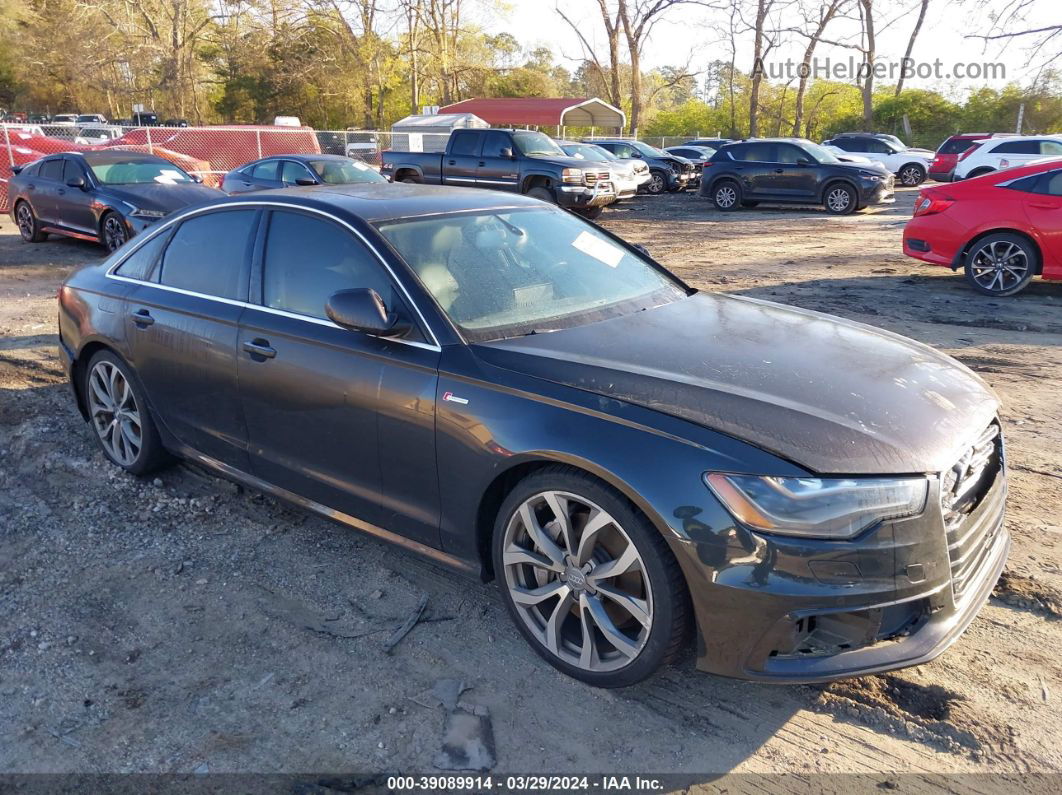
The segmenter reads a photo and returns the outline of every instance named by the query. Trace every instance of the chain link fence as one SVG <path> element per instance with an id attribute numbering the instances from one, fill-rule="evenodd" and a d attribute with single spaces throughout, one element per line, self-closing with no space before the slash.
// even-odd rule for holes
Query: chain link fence
<path id="1" fill-rule="evenodd" d="M 369 130 L 317 130 L 306 127 L 263 126 L 151 127 L 126 127 L 104 124 L 78 126 L 50 124 L 1 124 L 0 129 L 0 212 L 8 213 L 7 186 L 15 168 L 27 165 L 45 156 L 62 152 L 116 148 L 153 154 L 169 160 L 208 185 L 219 187 L 226 173 L 258 158 L 283 154 L 322 154 L 343 155 L 361 160 L 377 168 L 381 165 L 381 154 L 385 150 L 443 152 L 449 133 L 397 133 Z M 689 141 L 691 136 L 642 137 L 646 143 L 663 148 Z"/>

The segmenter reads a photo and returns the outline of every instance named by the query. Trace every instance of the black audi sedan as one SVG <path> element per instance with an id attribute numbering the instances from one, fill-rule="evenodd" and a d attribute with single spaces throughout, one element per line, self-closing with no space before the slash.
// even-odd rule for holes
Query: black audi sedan
<path id="1" fill-rule="evenodd" d="M 198 180 L 168 160 L 152 155 L 116 149 L 103 151 L 70 152 L 46 157 L 15 171 L 8 188 L 11 215 L 25 242 L 42 242 L 50 233 L 98 242 L 111 252 L 174 210 L 221 196 L 221 191 L 200 184 Z"/>
<path id="2" fill-rule="evenodd" d="M 755 207 L 762 202 L 779 203 L 820 204 L 832 215 L 847 215 L 869 205 L 894 202 L 894 176 L 879 163 L 854 164 L 843 162 L 828 150 L 806 139 L 792 138 L 750 139 L 721 146 L 703 166 L 699 196 L 710 197 L 717 210 L 726 211 Z"/>
<path id="3" fill-rule="evenodd" d="M 231 194 L 262 190 L 326 184 L 331 185 L 373 183 L 388 183 L 377 170 L 363 162 L 340 155 L 317 154 L 313 155 L 287 155 L 267 157 L 247 164 L 230 172 L 225 176 L 222 187 L 225 192 Z"/>
<path id="4" fill-rule="evenodd" d="M 103 262 L 74 271 L 59 292 L 59 340 L 78 408 L 109 461 L 139 476 L 180 457 L 339 522 L 498 583 L 514 623 L 534 649 L 559 670 L 593 685 L 612 687 L 636 683 L 679 654 L 695 629 L 698 668 L 729 676 L 783 682 L 817 681 L 920 663 L 938 656 L 972 621 L 1000 574 L 1010 542 L 1003 522 L 1006 481 L 996 397 L 978 376 L 942 353 L 889 332 L 811 311 L 694 290 L 631 244 L 555 206 L 516 194 L 422 185 L 301 188 L 229 198 L 176 214 Z"/>

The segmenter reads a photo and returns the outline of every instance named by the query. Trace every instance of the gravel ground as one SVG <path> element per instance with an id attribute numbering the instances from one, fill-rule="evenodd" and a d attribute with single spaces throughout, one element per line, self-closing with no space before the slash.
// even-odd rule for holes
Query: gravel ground
<path id="1" fill-rule="evenodd" d="M 1062 454 L 1062 284 L 1035 283 L 1019 297 L 995 301 L 972 293 L 958 276 L 902 257 L 899 238 L 915 194 L 905 190 L 894 207 L 842 219 L 816 210 L 763 208 L 723 216 L 692 195 L 639 199 L 607 212 L 602 222 L 652 253 L 699 288 L 754 296 L 834 313 L 910 335 L 957 357 L 982 374 L 1002 396 L 1012 480 L 1008 522 L 1015 546 L 1003 581 L 966 635 L 937 662 L 900 672 L 823 686 L 776 687 L 732 681 L 695 673 L 691 656 L 644 684 L 617 693 L 594 690 L 562 677 L 533 654 L 515 632 L 493 587 L 469 581 L 386 544 L 306 515 L 184 465 L 140 481 L 106 464 L 73 407 L 54 350 L 55 289 L 73 264 L 101 256 L 91 244 L 59 240 L 26 246 L 6 217 L 0 220 L 0 772 L 255 772 L 388 770 L 429 772 L 446 761 L 442 741 L 457 712 L 472 716 L 497 771 L 671 771 L 707 776 L 723 772 L 1046 772 L 1062 770 Z M 388 654 L 385 641 L 426 596 L 421 622 Z"/>

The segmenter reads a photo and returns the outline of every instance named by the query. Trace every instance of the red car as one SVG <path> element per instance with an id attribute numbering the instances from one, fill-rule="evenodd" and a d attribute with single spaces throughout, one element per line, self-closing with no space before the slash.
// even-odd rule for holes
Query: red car
<path id="1" fill-rule="evenodd" d="M 955 270 L 963 266 L 968 282 L 979 292 L 998 297 L 1012 295 L 1020 291 L 1038 274 L 1045 279 L 1062 280 L 1062 158 L 1003 170 L 948 185 L 924 188 L 916 199 L 914 214 L 904 229 L 903 248 L 905 254 L 933 264 L 948 266 Z"/>
<path id="2" fill-rule="evenodd" d="M 960 156 L 978 142 L 992 137 L 991 133 L 965 133 L 951 136 L 942 143 L 936 152 L 934 158 L 929 165 L 928 176 L 932 179 L 939 182 L 950 182 L 953 178 L 953 173 Z"/>

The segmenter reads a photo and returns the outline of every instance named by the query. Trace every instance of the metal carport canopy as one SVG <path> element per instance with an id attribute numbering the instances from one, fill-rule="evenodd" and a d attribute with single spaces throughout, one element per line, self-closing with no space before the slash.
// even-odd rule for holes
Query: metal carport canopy
<path id="1" fill-rule="evenodd" d="M 473 113 L 494 126 L 559 126 L 597 127 L 622 129 L 625 124 L 625 115 L 623 111 L 598 98 L 533 98 L 480 98 L 466 100 L 440 108 L 438 113 Z"/>

